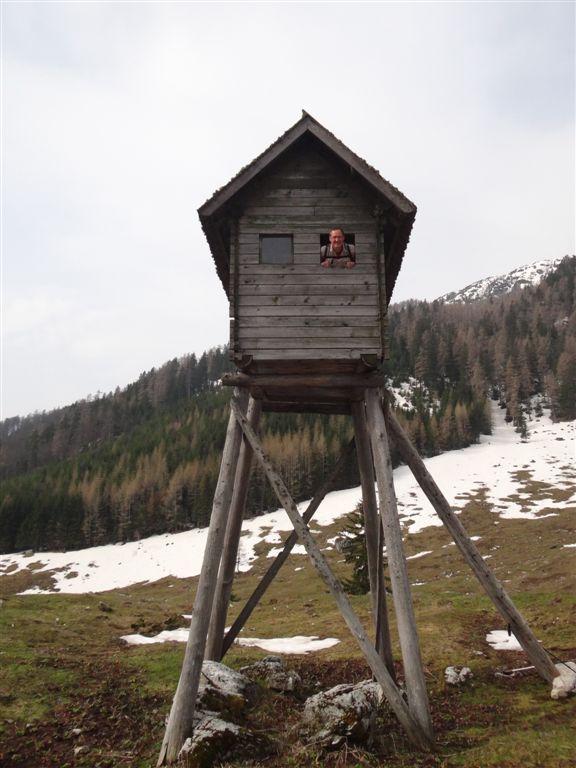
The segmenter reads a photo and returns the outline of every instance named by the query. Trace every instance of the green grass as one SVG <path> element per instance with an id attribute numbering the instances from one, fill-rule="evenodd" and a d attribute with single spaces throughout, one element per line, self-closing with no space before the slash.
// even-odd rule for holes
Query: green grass
<path id="1" fill-rule="evenodd" d="M 119 636 L 137 631 L 149 634 L 176 623 L 181 613 L 191 613 L 196 580 L 165 579 L 98 595 L 17 596 L 16 592 L 47 576 L 30 572 L 0 576 L 0 667 L 0 761 L 12 766 L 154 766 L 183 659 L 184 645 L 125 646 Z M 408 562 L 410 582 L 423 584 L 413 587 L 413 597 L 438 744 L 435 755 L 420 755 L 411 750 L 393 717 L 385 713 L 385 735 L 373 753 L 349 745 L 348 750 L 326 755 L 310 749 L 298 736 L 297 725 L 301 702 L 271 697 L 252 716 L 255 722 L 274 731 L 285 747 L 281 762 L 261 763 L 268 766 L 355 766 L 499 768 L 567 768 L 576 764 L 576 697 L 556 703 L 549 698 L 549 687 L 532 672 L 510 679 L 494 676 L 497 671 L 527 664 L 524 654 L 495 651 L 484 642 L 487 631 L 506 627 L 444 531 L 435 527 L 405 537 L 407 556 L 429 549 L 433 553 Z M 561 545 L 576 542 L 575 509 L 565 509 L 554 516 L 527 522 L 497 518 L 480 493 L 469 499 L 460 517 L 470 534 L 481 537 L 477 544 L 543 645 L 559 658 L 575 658 L 576 552 Z M 321 679 L 327 683 L 346 682 L 346 675 L 369 676 L 368 670 L 331 597 L 305 556 L 292 556 L 249 619 L 245 636 L 274 637 L 301 634 L 338 637 L 342 642 L 332 648 L 306 657 L 286 657 L 308 681 Z M 251 571 L 237 576 L 229 620 L 233 619 L 272 560 L 266 559 L 266 546 Z M 474 678 L 466 688 L 446 688 L 442 671 L 449 664 L 472 667 Z M 235 668 L 266 655 L 262 650 L 234 646 L 225 661 Z M 351 575 L 342 555 L 334 550 L 325 553 L 338 575 Z M 369 620 L 368 597 L 351 595 L 350 602 L 366 624 Z M 338 523 L 316 532 L 321 545 L 338 531 Z M 78 738 L 90 751 L 74 758 L 73 748 Z M 74 726 L 84 730 L 80 738 L 70 735 Z M 105 601 L 112 611 L 103 613 L 98 604 Z M 261 765 L 237 762 L 235 768 Z"/>

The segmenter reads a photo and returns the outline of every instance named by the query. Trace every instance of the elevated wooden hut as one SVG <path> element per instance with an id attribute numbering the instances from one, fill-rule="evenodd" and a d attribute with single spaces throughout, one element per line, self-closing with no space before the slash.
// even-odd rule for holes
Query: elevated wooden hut
<path id="1" fill-rule="evenodd" d="M 230 303 L 230 351 L 238 367 L 248 375 L 349 374 L 376 369 L 386 353 L 385 317 L 413 224 L 417 206 L 305 112 L 300 120 L 200 208 L 199 215 L 216 267 Z M 345 380 L 334 378 L 329 392 L 324 388 L 315 393 L 308 385 L 304 391 L 296 381 L 284 378 L 281 389 L 270 379 L 261 379 L 251 393 L 262 399 L 265 409 L 349 411 L 350 390 L 337 385 Z M 357 252 L 355 269 L 321 269 L 319 252 L 333 227 L 341 227 Z"/>
<path id="2" fill-rule="evenodd" d="M 241 371 L 224 382 L 237 386 L 234 394 L 184 661 L 158 763 L 176 763 L 181 747 L 192 734 L 197 692 L 204 658 L 220 660 L 246 622 L 298 539 L 305 547 L 311 561 L 333 597 L 391 707 L 413 743 L 423 750 L 433 745 L 432 723 L 399 522 L 387 434 L 392 432 L 397 447 L 473 571 L 543 678 L 552 681 L 558 671 L 498 582 L 422 462 L 378 389 L 385 383 L 378 369 L 386 351 L 385 321 L 387 308 L 407 244 L 416 210 L 415 205 L 306 113 L 296 124 L 201 207 L 199 213 L 219 275 L 230 300 L 231 353 Z M 373 620 L 374 643 L 368 636 L 307 524 L 349 459 L 351 444 L 317 492 L 303 516 L 260 442 L 257 429 L 261 409 L 351 413 L 361 482 Z M 295 529 L 230 628 L 225 630 L 252 462 L 255 456 Z M 320 248 L 334 227 L 342 228 L 356 247 L 356 265 L 351 269 L 327 269 L 320 267 Z M 385 545 L 407 696 L 402 695 L 395 678 L 382 564 Z"/>

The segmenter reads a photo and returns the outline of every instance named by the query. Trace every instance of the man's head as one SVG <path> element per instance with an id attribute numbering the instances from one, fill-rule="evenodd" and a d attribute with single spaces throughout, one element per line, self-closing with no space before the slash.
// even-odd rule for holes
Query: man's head
<path id="1" fill-rule="evenodd" d="M 329 240 L 331 249 L 334 253 L 339 254 L 342 252 L 345 238 L 344 231 L 340 228 L 335 228 L 330 231 L 329 236 Z"/>

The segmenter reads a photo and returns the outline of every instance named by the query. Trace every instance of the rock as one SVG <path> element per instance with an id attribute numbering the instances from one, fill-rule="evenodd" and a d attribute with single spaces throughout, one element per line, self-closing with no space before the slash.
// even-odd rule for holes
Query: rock
<path id="1" fill-rule="evenodd" d="M 80 746 L 74 747 L 74 756 L 77 756 L 88 753 L 88 747 L 84 745 Z"/>
<path id="2" fill-rule="evenodd" d="M 382 701 L 383 696 L 380 684 L 370 681 L 365 681 L 355 685 L 349 684 L 342 684 L 308 698 L 304 705 L 303 720 L 304 729 L 308 732 L 311 743 L 327 747 L 337 747 L 348 739 L 358 742 L 370 742 L 377 711 Z"/>
<path id="3" fill-rule="evenodd" d="M 293 670 L 289 670 L 282 668 L 276 670 L 271 669 L 265 680 L 266 686 L 272 690 L 284 693 L 297 693 L 301 690 L 302 682 L 300 675 Z"/>
<path id="4" fill-rule="evenodd" d="M 211 661 L 204 661 L 203 663 L 197 699 L 197 709 L 217 712 L 234 719 L 248 707 L 254 705 L 260 699 L 261 693 L 257 685 L 244 675 L 231 669 L 222 663 Z"/>
<path id="5" fill-rule="evenodd" d="M 225 755 L 233 749 L 237 737 L 241 731 L 240 726 L 220 719 L 215 713 L 206 712 L 195 715 L 194 734 L 192 738 L 187 738 L 178 755 L 178 764 L 190 768 L 209 768 L 218 758 L 225 759 Z"/>
<path id="6" fill-rule="evenodd" d="M 202 667 L 202 672 L 200 682 L 200 688 L 210 685 L 223 691 L 235 695 L 244 696 L 248 698 L 255 694 L 255 687 L 252 681 L 241 672 L 237 672 L 222 663 L 214 661 L 204 661 Z"/>
<path id="7" fill-rule="evenodd" d="M 468 682 L 473 676 L 471 669 L 467 667 L 458 667 L 450 666 L 445 669 L 445 679 L 447 684 L 454 685 L 460 685 Z"/>
<path id="8" fill-rule="evenodd" d="M 280 692 L 298 693 L 303 685 L 300 676 L 293 670 L 287 670 L 281 658 L 276 656 L 268 656 L 260 661 L 250 665 L 241 668 L 240 672 L 257 681 L 266 688 Z"/>
<path id="9" fill-rule="evenodd" d="M 246 709 L 255 704 L 260 698 L 262 691 L 253 681 L 243 674 L 235 671 L 223 664 L 213 661 L 204 661 L 201 675 L 194 719 L 193 736 L 186 740 L 179 755 L 178 764 L 187 768 L 206 768 L 233 759 L 260 757 L 277 751 L 277 744 L 267 736 L 254 733 L 239 723 Z"/>
<path id="10" fill-rule="evenodd" d="M 217 763 L 219 764 L 229 759 L 239 760 L 244 758 L 251 759 L 269 754 L 277 750 L 277 745 L 269 738 L 260 734 L 256 734 L 236 724 L 228 722 L 220 718 L 217 713 L 209 712 L 200 712 L 195 717 L 193 737 L 186 740 L 178 756 L 178 764 L 188 768 L 209 768 Z"/>
<path id="11" fill-rule="evenodd" d="M 555 700 L 566 698 L 571 693 L 576 693 L 576 662 L 568 662 L 562 663 L 554 665 L 560 674 L 553 679 L 551 698 Z"/>

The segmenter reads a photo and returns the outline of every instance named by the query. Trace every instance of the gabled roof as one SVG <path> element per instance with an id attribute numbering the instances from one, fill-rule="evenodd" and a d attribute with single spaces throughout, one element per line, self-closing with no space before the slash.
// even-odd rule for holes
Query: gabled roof
<path id="1" fill-rule="evenodd" d="M 290 128 L 261 154 L 245 167 L 224 186 L 218 190 L 197 210 L 223 285 L 228 295 L 229 271 L 229 235 L 223 222 L 226 212 L 236 196 L 255 178 L 306 134 L 314 136 L 342 162 L 346 164 L 395 210 L 395 225 L 387 237 L 387 268 L 386 281 L 389 300 L 409 238 L 417 207 L 394 186 L 380 175 L 377 170 L 353 152 L 304 110 L 301 119 Z"/>

